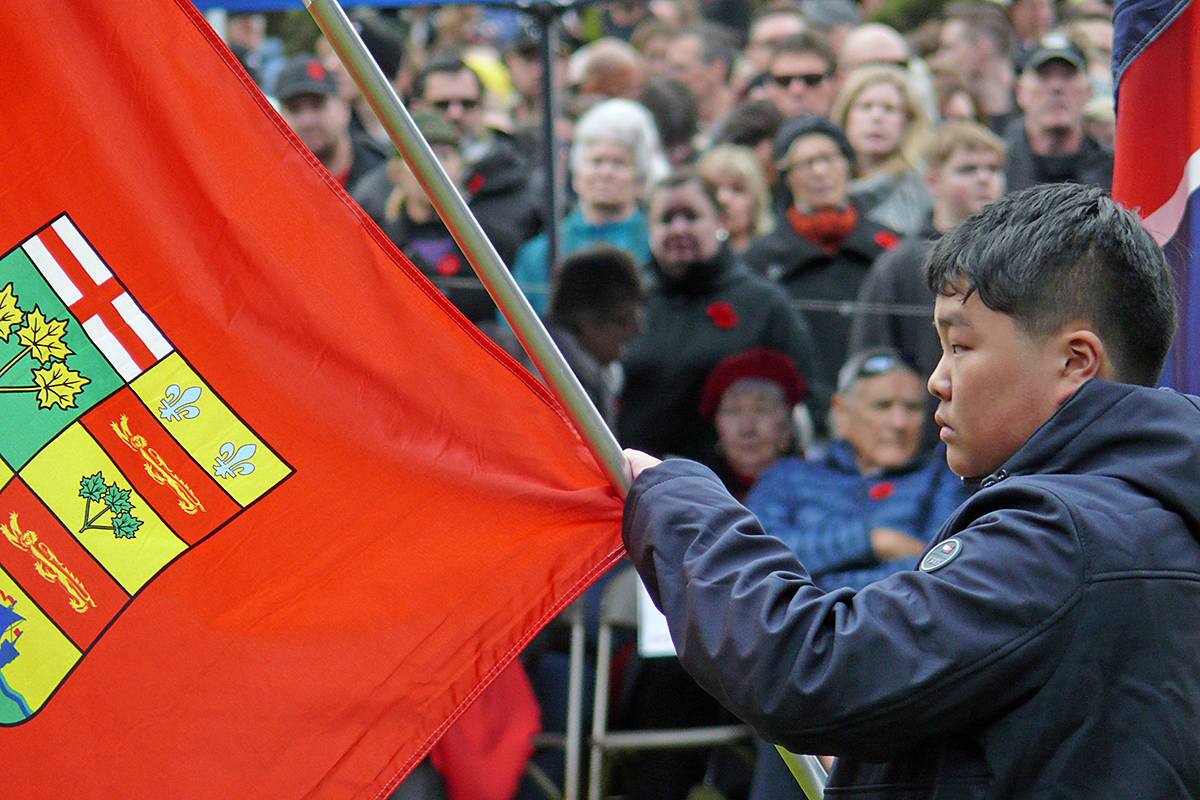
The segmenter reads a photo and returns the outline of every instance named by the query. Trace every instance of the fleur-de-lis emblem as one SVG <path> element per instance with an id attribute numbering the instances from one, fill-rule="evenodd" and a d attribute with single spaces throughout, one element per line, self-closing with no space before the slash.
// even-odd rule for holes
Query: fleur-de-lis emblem
<path id="1" fill-rule="evenodd" d="M 166 388 L 158 410 L 159 417 L 167 421 L 180 421 L 184 419 L 192 419 L 200 415 L 200 409 L 194 404 L 200 397 L 203 391 L 197 386 L 192 386 L 183 391 L 177 384 L 171 384 Z"/>
<path id="2" fill-rule="evenodd" d="M 234 478 L 240 475 L 248 475 L 256 469 L 250 459 L 255 455 L 257 448 L 256 444 L 248 443 L 236 448 L 232 442 L 227 442 L 220 447 L 220 454 L 212 468 L 215 475 L 222 478 Z"/>

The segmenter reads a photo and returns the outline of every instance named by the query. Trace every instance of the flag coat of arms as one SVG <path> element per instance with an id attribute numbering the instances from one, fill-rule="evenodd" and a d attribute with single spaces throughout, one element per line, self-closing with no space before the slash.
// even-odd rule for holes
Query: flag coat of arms
<path id="1" fill-rule="evenodd" d="M 54 0 L 39 10 L 50 26 L 31 26 L 19 3 L 0 7 L 10 38 L 0 69 L 6 124 L 0 131 L 0 163 L 9 189 L 0 219 L 0 748 L 3 797 L 383 797 L 539 629 L 619 557 L 620 501 L 560 408 L 540 384 L 472 328 L 382 235 L 293 136 L 191 5 L 173 0 L 151 0 L 132 12 L 114 0 Z"/>

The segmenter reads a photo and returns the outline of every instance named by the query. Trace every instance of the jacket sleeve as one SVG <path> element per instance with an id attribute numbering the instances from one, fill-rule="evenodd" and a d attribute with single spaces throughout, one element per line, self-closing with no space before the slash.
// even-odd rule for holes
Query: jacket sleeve
<path id="1" fill-rule="evenodd" d="M 842 509 L 817 515 L 811 521 L 798 519 L 796 512 L 802 505 L 819 503 L 822 491 L 836 490 L 812 471 L 806 471 L 800 462 L 788 460 L 767 471 L 748 494 L 746 505 L 760 522 L 765 532 L 784 541 L 813 576 L 865 566 L 876 562 L 866 518 L 860 514 L 848 514 Z"/>
<path id="2" fill-rule="evenodd" d="M 970 526 L 958 533 L 959 555 L 935 571 L 900 572 L 859 590 L 820 591 L 785 544 L 764 534 L 752 515 L 732 499 L 709 469 L 676 459 L 642 472 L 631 488 L 624 511 L 625 545 L 656 604 L 665 614 L 682 663 L 702 686 L 767 739 L 799 752 L 827 752 L 877 761 L 915 745 L 932 735 L 986 720 L 1039 687 L 1054 668 L 1082 585 L 1079 549 L 1068 511 L 1053 494 L 1018 488 L 977 494 L 970 505 Z"/>

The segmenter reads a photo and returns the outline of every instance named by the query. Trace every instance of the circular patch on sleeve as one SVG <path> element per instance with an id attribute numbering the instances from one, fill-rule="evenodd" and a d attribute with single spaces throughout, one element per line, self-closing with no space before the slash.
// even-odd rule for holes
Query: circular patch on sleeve
<path id="1" fill-rule="evenodd" d="M 962 549 L 961 541 L 955 538 L 950 538 L 939 544 L 926 554 L 920 562 L 919 569 L 927 572 L 931 572 L 941 568 L 958 556 Z"/>

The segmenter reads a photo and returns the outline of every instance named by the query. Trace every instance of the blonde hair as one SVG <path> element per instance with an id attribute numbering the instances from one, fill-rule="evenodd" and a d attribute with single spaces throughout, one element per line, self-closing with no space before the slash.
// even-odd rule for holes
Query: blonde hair
<path id="1" fill-rule="evenodd" d="M 895 153 L 871 170 L 870 174 L 906 172 L 921 167 L 921 150 L 932 126 L 923 105 L 918 99 L 909 85 L 906 73 L 898 67 L 887 65 L 869 65 L 853 70 L 835 99 L 830 114 L 830 119 L 845 130 L 850 108 L 861 93 L 871 86 L 881 83 L 891 84 L 899 90 L 905 109 L 906 122 L 901 140 Z M 867 177 L 861 174 L 856 177 Z"/>
<path id="2" fill-rule="evenodd" d="M 754 199 L 754 209 L 751 220 L 752 236 L 762 235 L 774 228 L 774 218 L 771 212 L 769 187 L 760 162 L 752 150 L 744 146 L 725 143 L 716 146 L 702 155 L 697 163 L 697 172 L 706 186 L 707 193 L 714 196 L 716 183 L 721 175 L 731 173 L 741 178 L 745 183 L 747 193 Z"/>
<path id="3" fill-rule="evenodd" d="M 1007 156 L 1007 146 L 1003 140 L 982 124 L 958 120 L 949 120 L 942 123 L 927 141 L 923 151 L 923 157 L 927 168 L 931 170 L 941 169 L 960 147 L 973 152 L 987 152 L 997 155 L 1003 164 Z"/>

